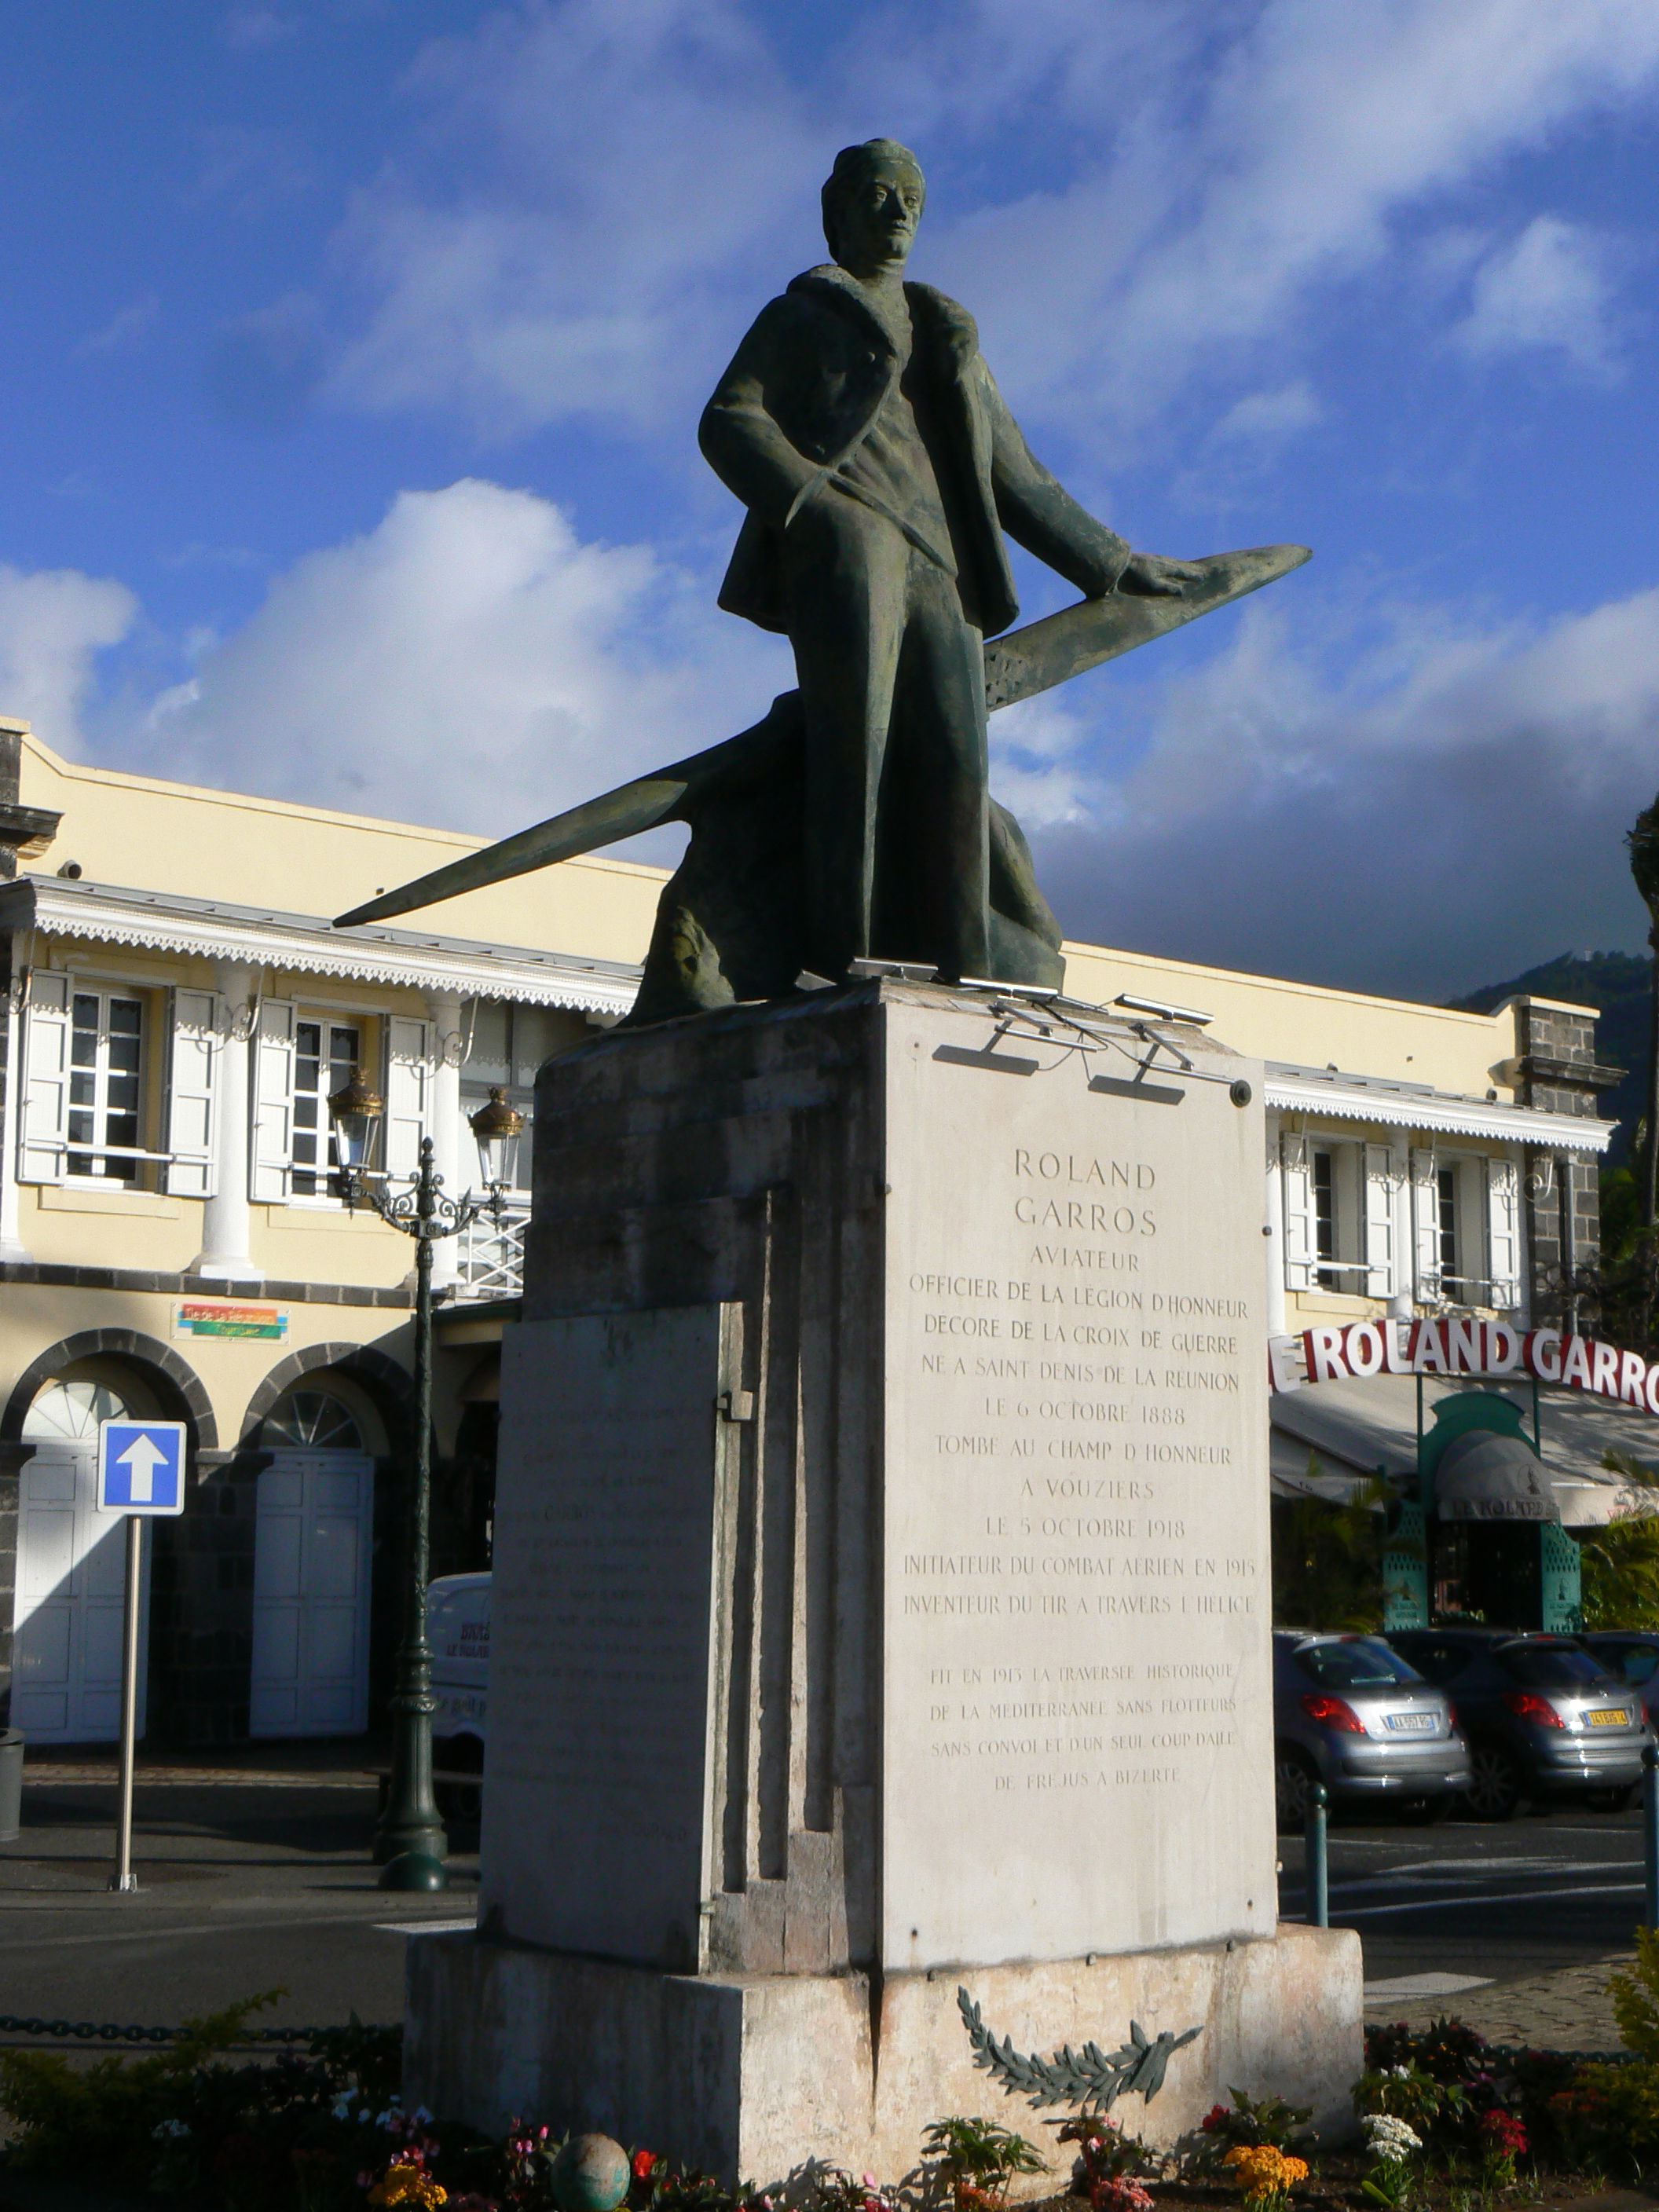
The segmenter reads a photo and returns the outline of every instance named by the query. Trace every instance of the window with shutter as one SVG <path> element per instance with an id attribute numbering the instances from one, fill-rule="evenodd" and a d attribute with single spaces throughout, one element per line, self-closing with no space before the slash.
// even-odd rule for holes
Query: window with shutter
<path id="1" fill-rule="evenodd" d="M 1436 1171 L 1438 1256 L 1442 1296 L 1455 1303 L 1473 1304 L 1481 1285 L 1468 1279 L 1468 1253 L 1471 1241 L 1465 1235 L 1463 1215 L 1466 1190 L 1464 1170 L 1462 1162 L 1440 1165 Z M 1479 1231 L 1473 1241 L 1477 1252 L 1482 1240 Z"/>
<path id="2" fill-rule="evenodd" d="M 166 1170 L 167 1191 L 172 1194 L 206 1198 L 216 1193 L 216 1091 L 221 1050 L 220 1003 L 212 993 L 179 988 L 173 990 L 167 1084 L 167 1132 L 163 1146 L 173 1156 Z"/>
<path id="3" fill-rule="evenodd" d="M 255 1044 L 250 1194 L 254 1200 L 281 1203 L 290 1197 L 293 1162 L 295 1061 L 295 1010 L 291 1003 L 266 1000 L 260 1002 Z"/>
<path id="4" fill-rule="evenodd" d="M 432 1024 L 395 1015 L 386 1022 L 385 1121 L 385 1168 L 389 1177 L 409 1177 L 418 1170 L 421 1142 L 429 1127 L 432 1085 Z"/>
<path id="5" fill-rule="evenodd" d="M 1385 1145 L 1367 1144 L 1363 1147 L 1364 1200 L 1363 1222 L 1367 1293 L 1378 1298 L 1391 1296 L 1396 1289 L 1395 1237 L 1395 1188 L 1391 1150 Z"/>
<path id="6" fill-rule="evenodd" d="M 329 1097 L 349 1081 L 362 1060 L 362 1031 L 356 1023 L 313 1018 L 302 1013 L 294 1023 L 292 1174 L 290 1194 L 294 1198 L 343 1197 L 337 1134 L 328 1105 Z"/>
<path id="7" fill-rule="evenodd" d="M 1285 1270 L 1286 1288 L 1306 1289 L 1315 1285 L 1314 1265 L 1317 1255 L 1311 1156 L 1305 1138 L 1286 1135 L 1281 1141 L 1281 1170 L 1283 1187 Z"/>
<path id="8" fill-rule="evenodd" d="M 1518 1180 L 1515 1161 L 1501 1158 L 1488 1158 L 1486 1162 L 1487 1273 L 1492 1305 L 1500 1310 L 1512 1310 L 1521 1303 L 1518 1215 Z"/>
<path id="9" fill-rule="evenodd" d="M 1410 1163 L 1413 1257 L 1413 1291 L 1418 1299 L 1430 1303 L 1437 1302 L 1441 1293 L 1439 1183 L 1436 1159 L 1433 1151 L 1413 1150 Z"/>
<path id="10" fill-rule="evenodd" d="M 143 1102 L 144 1004 L 139 995 L 75 987 L 70 999 L 69 1096 L 65 1168 L 67 1177 L 135 1184 L 141 1180 Z"/>
<path id="11" fill-rule="evenodd" d="M 70 980 L 67 975 L 36 969 L 30 977 L 24 1042 L 24 1078 L 18 1170 L 20 1181 L 57 1183 L 64 1180 L 70 1067 Z"/>

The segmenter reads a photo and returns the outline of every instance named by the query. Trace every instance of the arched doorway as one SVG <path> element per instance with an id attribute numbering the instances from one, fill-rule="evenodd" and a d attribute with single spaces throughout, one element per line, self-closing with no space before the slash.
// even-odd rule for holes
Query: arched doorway
<path id="1" fill-rule="evenodd" d="M 259 1423 L 258 1445 L 271 1456 L 258 1477 L 249 1725 L 253 1737 L 356 1735 L 367 1728 L 374 1491 L 373 1408 L 353 1382 L 326 1370 L 307 1374 L 281 1394 Z"/>
<path id="2" fill-rule="evenodd" d="M 118 1735 L 125 1577 L 124 1514 L 99 1512 L 95 1504 L 98 1425 L 102 1419 L 155 1414 L 152 1395 L 131 1373 L 111 1360 L 77 1361 L 39 1389 L 22 1421 L 21 1438 L 36 1448 L 21 1470 L 12 1723 L 34 1743 L 113 1741 Z M 147 1698 L 150 1546 L 146 1540 L 142 1556 L 137 1728 L 144 1734 Z"/>

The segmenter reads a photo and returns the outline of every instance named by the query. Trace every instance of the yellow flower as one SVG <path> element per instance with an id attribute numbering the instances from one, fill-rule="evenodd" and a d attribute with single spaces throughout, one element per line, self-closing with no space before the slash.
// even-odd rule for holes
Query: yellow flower
<path id="1" fill-rule="evenodd" d="M 447 2202 L 447 2191 L 427 2173 L 417 2160 L 407 2159 L 393 2160 L 383 2179 L 368 2191 L 368 2203 L 375 2207 L 389 2208 L 406 2206 L 421 2208 L 421 2212 L 434 2212 Z"/>
<path id="2" fill-rule="evenodd" d="M 1269 2145 L 1235 2146 L 1225 2154 L 1222 2163 L 1233 2170 L 1234 2177 L 1242 2185 L 1246 2203 L 1261 2203 L 1269 2199 L 1281 2198 L 1294 2183 L 1305 2179 L 1310 2171 L 1306 2161 Z"/>

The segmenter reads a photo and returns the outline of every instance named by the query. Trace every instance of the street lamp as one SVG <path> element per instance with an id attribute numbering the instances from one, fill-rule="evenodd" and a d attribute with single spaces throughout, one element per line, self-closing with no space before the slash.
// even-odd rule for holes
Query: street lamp
<path id="1" fill-rule="evenodd" d="M 477 1143 L 485 1186 L 493 1192 L 507 1185 L 509 1168 L 514 1164 L 514 1151 L 525 1127 L 525 1117 L 507 1102 L 503 1088 L 493 1087 L 487 1103 L 469 1118 Z"/>
<path id="2" fill-rule="evenodd" d="M 374 1857 L 381 1866 L 380 1887 L 404 1891 L 437 1891 L 446 1887 L 447 1838 L 434 1794 L 431 1719 L 437 1703 L 431 1689 L 432 1654 L 427 1634 L 427 1588 L 429 1576 L 430 1450 L 432 1376 L 432 1256 L 434 1243 L 463 1231 L 487 1210 L 500 1222 L 508 1150 L 525 1122 L 498 1088 L 471 1120 L 489 1196 L 443 1197 L 430 1137 L 422 1139 L 419 1168 L 407 1189 L 395 1196 L 367 1182 L 364 1171 L 384 1103 L 355 1066 L 346 1083 L 328 1098 L 343 1194 L 350 1208 L 365 1198 L 384 1222 L 416 1239 L 415 1367 L 415 1460 L 409 1506 L 409 1534 L 404 1635 L 398 1656 L 391 1769 L 386 1803 L 374 1830 Z"/>

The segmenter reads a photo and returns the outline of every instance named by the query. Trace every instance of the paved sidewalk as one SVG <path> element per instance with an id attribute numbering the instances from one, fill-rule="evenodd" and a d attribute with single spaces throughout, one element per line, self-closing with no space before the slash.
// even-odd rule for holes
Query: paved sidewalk
<path id="1" fill-rule="evenodd" d="M 264 1787 L 372 1785 L 390 1753 L 386 1742 L 356 1737 L 337 1742 L 324 1740 L 248 1743 L 229 1750 L 157 1751 L 138 1745 L 134 1760 L 137 1784 L 252 1784 Z M 72 1783 L 113 1790 L 118 1779 L 118 1765 L 113 1747 L 102 1746 L 37 1748 L 25 1753 L 24 1787 Z"/>
<path id="2" fill-rule="evenodd" d="M 166 2026 L 281 1984 L 289 1993 L 262 2019 L 283 2025 L 395 2020 L 400 2015 L 406 1930 L 472 1920 L 477 1904 L 476 1828 L 453 1830 L 450 1890 L 434 1896 L 380 1892 L 370 1850 L 379 1796 L 372 1753 L 361 1740 L 349 1744 L 259 1745 L 196 1756 L 168 1754 L 140 1761 L 135 1795 L 135 1895 L 111 1893 L 116 1774 L 107 1752 L 29 1760 L 25 1769 L 22 1836 L 0 1846 L 0 2016 Z"/>
<path id="3" fill-rule="evenodd" d="M 1610 2051 L 1624 2048 L 1607 1989 L 1611 1973 L 1633 1965 L 1633 1954 L 1622 1954 L 1539 1974 L 1431 1996 L 1367 1996 L 1366 2018 L 1372 2021 L 1424 2026 L 1446 2014 L 1461 2019 L 1492 2042 L 1586 2051 Z"/>

